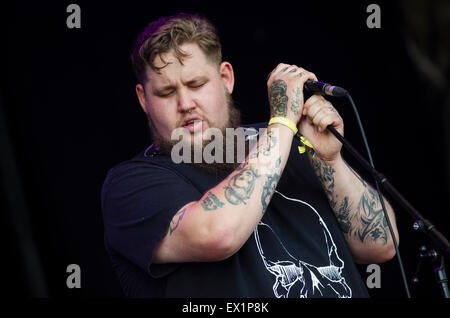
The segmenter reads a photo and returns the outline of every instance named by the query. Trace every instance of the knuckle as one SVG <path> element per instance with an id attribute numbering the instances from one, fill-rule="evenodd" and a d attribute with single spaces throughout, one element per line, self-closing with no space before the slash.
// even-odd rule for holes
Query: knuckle
<path id="1" fill-rule="evenodd" d="M 334 121 L 332 117 L 328 116 L 324 117 L 321 121 L 321 123 L 324 127 L 325 126 L 332 123 Z"/>

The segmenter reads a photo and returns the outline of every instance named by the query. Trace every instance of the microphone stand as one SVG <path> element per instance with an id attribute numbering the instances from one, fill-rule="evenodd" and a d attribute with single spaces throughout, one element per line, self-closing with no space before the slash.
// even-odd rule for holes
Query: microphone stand
<path id="1" fill-rule="evenodd" d="M 444 257 L 450 255 L 450 243 L 436 228 L 431 222 L 423 217 L 392 185 L 385 176 L 380 173 L 367 162 L 359 153 L 335 128 L 330 125 L 327 128 L 342 144 L 349 152 L 372 176 L 375 180 L 379 184 L 406 210 L 415 221 L 413 227 L 415 230 L 419 230 L 426 234 L 442 254 L 437 252 L 439 259 L 438 265 L 434 269 L 437 281 L 441 286 L 445 298 L 450 298 L 450 295 L 447 283 L 447 277 L 445 272 Z"/>

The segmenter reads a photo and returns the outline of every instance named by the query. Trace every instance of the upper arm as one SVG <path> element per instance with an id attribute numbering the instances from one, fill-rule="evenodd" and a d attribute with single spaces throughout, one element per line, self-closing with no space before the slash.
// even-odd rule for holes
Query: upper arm
<path id="1" fill-rule="evenodd" d="M 171 221 L 179 210 L 190 202 L 195 202 L 201 198 L 201 193 L 181 176 L 166 168 L 146 165 L 122 167 L 112 175 L 107 177 L 102 189 L 102 207 L 105 236 L 109 246 L 126 259 L 148 272 L 156 248 L 165 236 Z"/>
<path id="2" fill-rule="evenodd" d="M 226 244 L 222 244 L 220 237 L 211 232 L 207 224 L 208 215 L 204 213 L 200 207 L 198 201 L 193 201 L 180 208 L 170 222 L 166 234 L 158 244 L 153 255 L 153 263 L 159 264 L 164 263 L 192 262 L 207 261 L 218 261 L 227 257 L 228 250 L 224 248 Z"/>

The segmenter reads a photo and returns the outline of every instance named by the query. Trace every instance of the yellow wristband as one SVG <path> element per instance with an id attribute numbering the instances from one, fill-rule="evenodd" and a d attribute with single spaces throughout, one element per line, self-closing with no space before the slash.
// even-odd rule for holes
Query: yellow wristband
<path id="1" fill-rule="evenodd" d="M 272 118 L 271 118 L 268 125 L 274 124 L 276 123 L 281 124 L 289 128 L 293 131 L 294 137 L 298 131 L 297 127 L 294 122 L 287 118 L 283 117 L 274 117 Z"/>
<path id="2" fill-rule="evenodd" d="M 299 153 L 302 154 L 306 152 L 306 147 L 310 148 L 310 153 L 314 158 L 315 154 L 315 151 L 313 146 L 310 141 L 305 138 L 306 137 L 300 136 L 300 142 L 304 145 L 298 147 Z"/>
<path id="3" fill-rule="evenodd" d="M 305 138 L 306 137 L 300 136 L 300 140 L 304 145 L 309 147 L 310 148 L 314 149 L 313 145 L 310 142 L 310 141 Z"/>

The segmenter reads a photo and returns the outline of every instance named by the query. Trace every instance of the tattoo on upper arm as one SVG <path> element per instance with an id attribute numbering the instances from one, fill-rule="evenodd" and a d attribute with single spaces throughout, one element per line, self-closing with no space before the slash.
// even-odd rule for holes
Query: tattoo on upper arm
<path id="1" fill-rule="evenodd" d="M 258 171 L 250 166 L 245 165 L 242 167 L 238 168 L 240 171 L 231 177 L 228 184 L 225 188 L 225 197 L 229 203 L 234 204 L 232 205 L 246 204 L 246 200 L 248 200 L 253 192 L 255 185 L 256 179 L 260 177 Z"/>
<path id="2" fill-rule="evenodd" d="M 335 184 L 334 177 L 335 170 L 319 158 L 315 157 L 311 159 L 312 166 L 321 183 L 329 201 L 330 205 L 335 212 L 340 226 L 343 233 L 351 237 L 355 237 L 362 242 L 369 241 L 376 241 L 381 240 L 383 244 L 386 244 L 388 239 L 387 225 L 378 195 L 365 181 L 350 168 L 355 175 L 364 186 L 364 190 L 356 208 L 357 209 L 353 209 L 350 200 L 346 195 L 341 201 L 334 191 Z"/>
<path id="3" fill-rule="evenodd" d="M 215 210 L 224 206 L 224 203 L 223 202 L 219 200 L 219 198 L 211 192 L 209 192 L 207 196 L 202 202 L 201 204 L 204 210 L 210 211 Z"/>
<path id="4" fill-rule="evenodd" d="M 171 235 L 178 227 L 187 209 L 188 208 L 183 208 L 176 213 L 172 219 L 169 225 L 168 232 L 167 230 L 166 236 L 167 234 Z"/>
<path id="5" fill-rule="evenodd" d="M 291 107 L 291 111 L 297 116 L 300 110 L 302 101 L 301 100 L 301 91 L 299 87 L 297 87 L 295 91 L 294 89 L 294 99 L 292 100 Z"/>
<path id="6" fill-rule="evenodd" d="M 286 116 L 287 112 L 288 95 L 286 95 L 287 85 L 284 80 L 275 80 L 271 85 L 269 91 L 271 110 L 272 116 Z"/>

